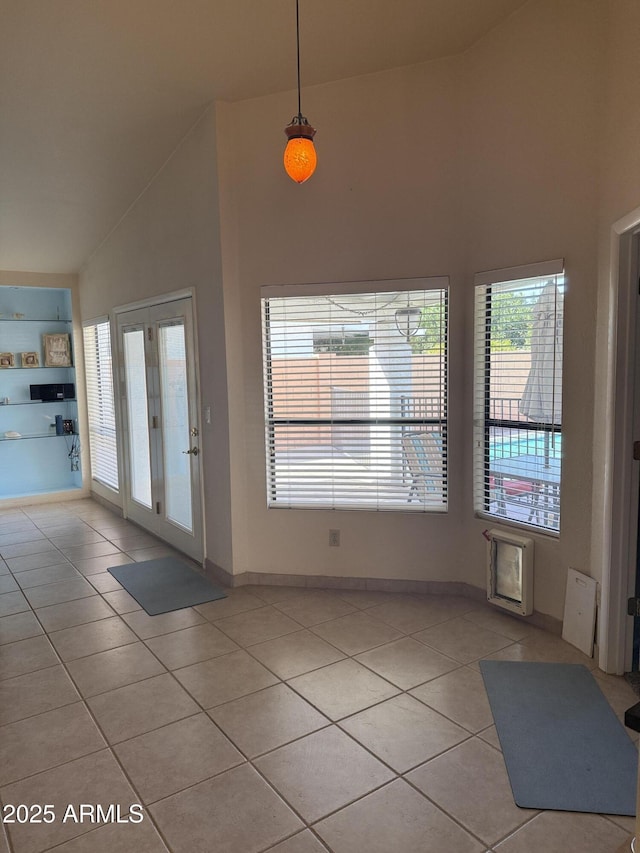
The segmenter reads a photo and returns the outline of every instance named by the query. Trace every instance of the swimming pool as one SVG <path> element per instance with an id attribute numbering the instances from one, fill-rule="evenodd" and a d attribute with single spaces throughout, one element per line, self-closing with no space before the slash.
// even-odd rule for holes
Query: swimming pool
<path id="1" fill-rule="evenodd" d="M 527 435 L 522 435 L 522 431 L 518 431 L 520 435 L 504 441 L 504 435 L 492 437 L 489 446 L 489 455 L 490 461 L 502 458 L 511 458 L 516 456 L 531 455 L 552 458 L 561 458 L 562 452 L 562 438 L 560 434 L 552 434 L 541 431 L 526 431 Z"/>

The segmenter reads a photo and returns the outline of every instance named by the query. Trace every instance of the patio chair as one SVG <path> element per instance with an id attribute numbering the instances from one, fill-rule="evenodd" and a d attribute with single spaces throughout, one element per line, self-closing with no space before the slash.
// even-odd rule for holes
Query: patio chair
<path id="1" fill-rule="evenodd" d="M 440 433 L 432 432 L 417 432 L 415 433 L 406 433 L 402 438 L 402 444 L 411 481 L 408 499 L 408 503 L 412 501 L 414 494 L 418 497 L 420 492 L 423 491 L 423 500 L 426 500 L 429 494 L 440 495 L 442 490 L 443 468 L 442 438 Z"/>

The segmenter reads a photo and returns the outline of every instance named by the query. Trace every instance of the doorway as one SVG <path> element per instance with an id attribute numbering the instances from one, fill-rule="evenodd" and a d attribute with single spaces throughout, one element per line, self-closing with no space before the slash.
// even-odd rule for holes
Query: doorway
<path id="1" fill-rule="evenodd" d="M 204 555 L 202 521 L 201 470 L 196 363 L 192 297 L 182 296 L 174 300 L 117 312 L 118 360 L 120 367 L 120 389 L 123 430 L 124 509 L 126 517 L 200 563 Z"/>
<path id="2" fill-rule="evenodd" d="M 600 548 L 602 572 L 600 613 L 598 635 L 598 664 L 605 672 L 621 675 L 634 668 L 634 619 L 627 615 L 627 600 L 635 594 L 638 543 L 640 468 L 633 458 L 634 441 L 640 438 L 640 328 L 638 288 L 640 241 L 640 207 L 611 225 L 610 270 L 606 334 L 601 337 L 606 350 L 606 386 L 596 387 L 596 402 L 599 406 L 601 429 L 594 444 L 596 467 L 603 475 L 599 518 L 594 516 L 595 542 Z"/>
<path id="3" fill-rule="evenodd" d="M 640 459 L 640 299 L 635 298 L 635 326 L 632 382 L 633 394 L 633 459 L 631 475 L 633 491 L 629 511 L 636 523 L 630 525 L 629 536 L 629 553 L 635 554 L 633 595 L 636 599 L 640 599 L 640 473 L 637 463 Z M 633 621 L 633 634 L 630 671 L 635 674 L 634 682 L 638 683 L 640 676 L 640 616 L 634 616 Z M 640 232 L 633 233 L 630 269 L 630 278 L 632 282 L 637 282 L 640 289 Z"/>

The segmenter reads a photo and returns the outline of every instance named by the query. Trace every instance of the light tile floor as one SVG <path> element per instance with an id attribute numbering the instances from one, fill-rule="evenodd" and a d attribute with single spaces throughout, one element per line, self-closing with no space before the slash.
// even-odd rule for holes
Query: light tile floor
<path id="1" fill-rule="evenodd" d="M 254 586 L 230 590 L 226 599 L 150 618 L 106 570 L 110 566 L 170 553 L 164 545 L 90 500 L 0 511 L 0 797 L 3 805 L 49 805 L 39 822 L 6 824 L 0 836 L 0 853 L 108 853 L 327 853 L 614 853 L 633 830 L 633 820 L 599 815 L 522 810 L 514 804 L 478 665 L 479 657 L 593 663 L 560 639 L 474 601 L 456 597 Z M 595 671 L 595 677 L 620 718 L 637 697 L 623 680 Z M 78 805 L 112 807 L 120 822 L 92 822 L 88 807 L 82 823 L 77 818 Z M 145 806 L 141 823 L 132 805 Z"/>

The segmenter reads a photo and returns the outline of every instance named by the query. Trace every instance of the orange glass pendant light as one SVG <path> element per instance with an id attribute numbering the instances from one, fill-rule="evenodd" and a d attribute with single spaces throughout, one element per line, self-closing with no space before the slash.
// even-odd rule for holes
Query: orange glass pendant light
<path id="1" fill-rule="evenodd" d="M 284 166 L 287 173 L 296 183 L 303 183 L 314 173 L 317 163 L 317 156 L 313 141 L 313 137 L 317 131 L 310 125 L 305 117 L 298 115 L 293 118 L 291 124 L 284 129 L 289 140 L 284 153 Z"/>
<path id="2" fill-rule="evenodd" d="M 297 183 L 302 183 L 309 179 L 316 169 L 317 157 L 313 141 L 316 131 L 301 112 L 299 27 L 299 2 L 296 0 L 296 25 L 297 69 L 298 114 L 292 118 L 291 122 L 285 129 L 285 133 L 288 139 L 284 154 L 284 167 L 287 174 Z"/>

